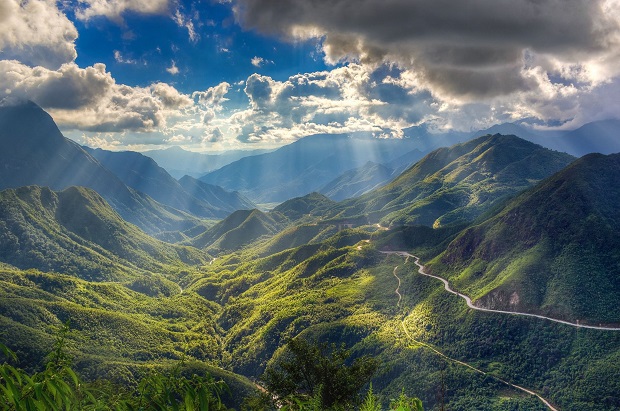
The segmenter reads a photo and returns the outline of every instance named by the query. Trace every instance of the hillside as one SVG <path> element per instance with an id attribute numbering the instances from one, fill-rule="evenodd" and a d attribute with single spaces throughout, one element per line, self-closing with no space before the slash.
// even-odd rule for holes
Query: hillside
<path id="1" fill-rule="evenodd" d="M 573 328 L 540 320 L 477 312 L 467 308 L 461 299 L 448 294 L 437 280 L 416 275 L 417 266 L 401 257 L 384 255 L 373 249 L 374 236 L 359 230 L 345 230 L 321 240 L 280 251 L 278 237 L 282 236 L 292 240 L 317 233 L 318 226 L 307 226 L 297 233 L 288 229 L 268 242 L 274 253 L 258 254 L 267 251 L 263 246 L 220 257 L 187 288 L 223 306 L 223 310 L 216 320 L 226 336 L 226 348 L 231 354 L 231 369 L 246 375 L 259 375 L 283 353 L 281 348 L 287 339 L 298 335 L 313 340 L 350 346 L 355 355 L 370 354 L 381 362 L 382 367 L 373 380 L 373 389 L 391 399 L 403 390 L 416 393 L 423 401 L 425 409 L 440 409 L 442 400 L 446 409 L 463 410 L 481 409 L 496 410 L 509 409 L 546 410 L 538 399 L 511 390 L 494 378 L 498 377 L 541 393 L 560 409 L 600 410 L 613 408 L 618 368 L 614 363 L 620 352 L 620 335 Z M 568 378 L 567 373 L 580 369 L 589 379 Z M 463 361 L 489 373 L 485 376 L 465 366 Z M 443 383 L 447 387 L 444 400 L 436 396 Z M 398 289 L 402 299 L 394 292 Z"/>
<path id="2" fill-rule="evenodd" d="M 620 295 L 619 272 L 620 262 L 620 244 L 617 233 L 620 228 L 620 155 L 591 154 L 578 159 L 568 167 L 512 200 L 496 215 L 479 225 L 469 228 L 456 238 L 432 265 L 434 271 L 446 274 L 457 287 L 475 298 L 479 305 L 503 309 L 542 313 L 574 321 L 591 322 L 620 323 L 620 312 L 616 309 Z"/>
<path id="3" fill-rule="evenodd" d="M 318 190 L 346 171 L 359 167 L 370 161 L 377 163 L 385 163 L 415 148 L 414 142 L 407 139 L 395 140 L 343 135 L 315 135 L 298 140 L 273 152 L 243 158 L 206 175 L 200 178 L 201 181 L 222 186 L 226 189 L 238 191 L 257 203 L 280 202 Z"/>
<path id="4" fill-rule="evenodd" d="M 341 201 L 350 198 L 357 197 L 367 192 L 377 188 L 387 183 L 390 179 L 394 177 L 394 170 L 380 164 L 369 162 L 363 166 L 346 172 L 324 186 L 319 192 L 325 195 L 335 201 Z"/>
<path id="5" fill-rule="evenodd" d="M 182 182 L 176 180 L 150 158 L 136 152 L 127 151 L 121 152 L 115 152 L 99 149 L 84 148 L 105 167 L 111 171 L 127 186 L 148 195 L 158 202 L 203 218 L 223 218 L 239 208 L 251 208 L 238 193 L 230 193 L 217 186 L 198 186 L 188 181 L 192 177 L 187 177 Z"/>
<path id="6" fill-rule="evenodd" d="M 276 220 L 272 214 L 267 214 L 255 209 L 253 210 L 240 210 L 233 213 L 228 217 L 188 242 L 191 245 L 198 248 L 206 248 L 214 253 L 228 251 L 233 251 L 250 244 L 263 236 L 272 235 L 279 231 L 283 227 L 283 223 L 281 219 Z"/>
<path id="7" fill-rule="evenodd" d="M 179 184 L 192 196 L 209 204 L 227 215 L 237 210 L 257 208 L 255 204 L 237 191 L 228 191 L 219 186 L 205 183 L 192 177 L 186 175 L 179 180 Z"/>
<path id="8" fill-rule="evenodd" d="M 169 245 L 154 239 L 123 220 L 94 190 L 78 187 L 70 187 L 60 192 L 53 192 L 47 187 L 27 186 L 16 189 L 8 189 L 0 192 L 0 261 L 24 270 L 32 268 L 44 271 L 54 271 L 96 281 L 134 278 L 147 271 L 161 273 L 178 271 L 182 266 L 204 263 L 208 256 L 192 248 Z"/>
<path id="9" fill-rule="evenodd" d="M 273 209 L 273 212 L 281 214 L 285 216 L 291 221 L 298 222 L 305 219 L 312 221 L 322 217 L 328 209 L 335 207 L 336 203 L 320 193 L 314 192 L 304 196 L 292 198 L 282 203 Z"/>
<path id="10" fill-rule="evenodd" d="M 150 233 L 155 233 L 160 231 L 186 229 L 199 223 L 196 219 L 187 214 L 166 206 L 159 204 L 150 197 L 129 188 L 112 173 L 75 143 L 63 136 L 50 116 L 33 102 L 16 101 L 0 106 L 0 162 L 3 166 L 0 170 L 0 189 L 33 185 L 46 186 L 56 190 L 61 190 L 71 186 L 82 186 L 92 188 L 105 198 L 110 204 L 123 218 Z"/>
<path id="11" fill-rule="evenodd" d="M 430 153 L 387 185 L 355 199 L 347 200 L 339 204 L 339 216 L 368 215 L 372 221 L 380 221 L 384 225 L 404 225 L 421 224 L 435 227 L 465 221 L 471 221 L 504 199 L 517 193 L 566 166 L 574 158 L 569 155 L 552 151 L 514 136 L 505 136 L 497 134 L 485 136 L 447 148 L 441 148 Z"/>

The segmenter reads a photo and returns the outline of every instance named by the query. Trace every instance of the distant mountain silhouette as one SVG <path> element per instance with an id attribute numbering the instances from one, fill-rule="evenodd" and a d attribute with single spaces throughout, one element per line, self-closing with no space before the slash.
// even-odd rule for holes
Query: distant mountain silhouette
<path id="1" fill-rule="evenodd" d="M 255 208 L 253 204 L 238 194 L 228 192 L 219 187 L 209 186 L 204 183 L 200 187 L 196 185 L 191 185 L 190 181 L 198 182 L 190 177 L 186 177 L 184 181 L 185 186 L 171 176 L 152 159 L 140 153 L 129 151 L 115 152 L 99 149 L 84 148 L 88 152 L 124 182 L 129 187 L 149 195 L 158 202 L 201 217 L 210 218 L 224 218 L 234 211 L 240 209 Z"/>
<path id="2" fill-rule="evenodd" d="M 166 169 L 173 177 L 178 178 L 188 175 L 197 178 L 211 171 L 218 169 L 239 159 L 248 156 L 262 154 L 273 150 L 268 149 L 246 150 L 234 150 L 223 152 L 219 154 L 206 154 L 187 151 L 178 146 L 175 146 L 164 149 L 144 151 L 143 154 L 155 160 L 157 164 Z"/>
<path id="3" fill-rule="evenodd" d="M 0 189 L 32 185 L 46 186 L 56 190 L 61 190 L 71 186 L 82 186 L 92 188 L 104 197 L 123 218 L 151 233 L 167 230 L 186 229 L 198 223 L 193 217 L 170 207 L 159 204 L 151 198 L 128 187 L 117 177 L 76 143 L 64 137 L 50 116 L 32 101 L 4 101 L 0 106 Z"/>
<path id="4" fill-rule="evenodd" d="M 257 203 L 280 202 L 296 196 L 301 196 L 320 189 L 332 180 L 347 171 L 364 165 L 368 160 L 377 163 L 385 163 L 415 148 L 415 142 L 408 139 L 379 139 L 368 137 L 352 137 L 345 135 L 317 135 L 304 138 L 270 153 L 243 158 L 204 176 L 199 180 L 212 184 L 220 185 L 226 189 L 239 191 Z"/>

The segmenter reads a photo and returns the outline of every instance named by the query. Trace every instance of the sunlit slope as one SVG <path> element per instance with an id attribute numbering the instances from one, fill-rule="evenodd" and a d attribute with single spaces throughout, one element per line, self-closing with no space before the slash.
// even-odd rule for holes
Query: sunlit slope
<path id="1" fill-rule="evenodd" d="M 340 216 L 368 215 L 371 221 L 380 221 L 385 225 L 419 224 L 433 226 L 472 220 L 502 200 L 513 195 L 561 169 L 574 160 L 570 155 L 552 151 L 514 136 L 506 136 L 497 134 L 484 136 L 468 142 L 433 151 L 386 186 L 373 191 L 358 198 L 341 202 Z"/>
<path id="2" fill-rule="evenodd" d="M 373 189 L 375 189 L 385 184 L 393 177 L 393 170 L 383 165 L 371 162 L 367 162 L 364 166 L 346 172 L 330 182 L 323 187 L 320 192 L 335 201 L 341 201 L 350 198 L 358 197 L 363 194 Z"/>
<path id="3" fill-rule="evenodd" d="M 54 192 L 44 187 L 29 186 L 16 189 L 6 189 L 0 193 L 0 260 L 22 269 L 34 268 L 44 271 L 54 271 L 92 280 L 105 280 L 135 277 L 142 272 L 171 272 L 189 264 L 193 265 L 205 262 L 208 258 L 204 253 L 190 247 L 175 246 L 161 242 L 147 235 L 136 227 L 126 222 L 93 190 L 80 187 L 70 187 L 61 192 Z"/>
<path id="4" fill-rule="evenodd" d="M 136 282 L 122 283 L 94 283 L 55 273 L 49 274 L 31 270 L 26 272 L 0 267 L 0 340 L 18 354 L 20 367 L 28 370 L 41 369 L 47 355 L 51 351 L 63 323 L 69 323 L 70 331 L 66 336 L 65 349 L 71 360 L 73 368 L 87 381 L 99 381 L 103 384 L 112 383 L 124 388 L 135 386 L 139 380 L 154 370 L 177 369 L 188 375 L 209 373 L 217 379 L 224 379 L 232 392 L 224 392 L 222 399 L 231 406 L 240 407 L 242 399 L 255 391 L 255 386 L 245 378 L 222 369 L 222 358 L 226 358 L 215 320 L 221 308 L 194 293 L 183 291 L 175 284 L 167 292 L 155 283 L 140 282 L 142 287 L 136 292 Z"/>
<path id="5" fill-rule="evenodd" d="M 239 210 L 188 242 L 193 246 L 199 248 L 206 248 L 216 253 L 236 250 L 248 245 L 264 236 L 272 236 L 284 227 L 282 220 L 276 220 L 271 213 L 265 213 L 258 210 Z"/>
<path id="6" fill-rule="evenodd" d="M 262 247 L 220 257 L 199 274 L 187 289 L 222 305 L 223 309 L 217 321 L 225 336 L 223 340 L 232 369 L 247 375 L 258 376 L 269 362 L 281 355 L 286 340 L 296 336 L 350 346 L 355 356 L 369 354 L 380 361 L 381 367 L 373 381 L 373 389 L 387 398 L 397 396 L 403 388 L 423 398 L 425 409 L 439 409 L 442 399 L 437 396 L 445 383 L 445 407 L 456 410 L 486 409 L 491 410 L 515 409 L 546 410 L 545 406 L 537 399 L 509 389 L 501 382 L 441 356 L 421 344 L 428 344 L 451 358 L 466 362 L 499 377 L 540 392 L 565 409 L 598 410 L 609 406 L 617 386 L 614 376 L 620 371 L 614 362 L 620 353 L 620 334 L 601 334 L 591 330 L 579 330 L 540 320 L 477 312 L 468 309 L 461 299 L 445 292 L 439 281 L 417 275 L 415 265 L 398 256 L 385 256 L 374 249 L 375 235 L 358 230 L 344 230 L 325 240 L 261 256 Z M 589 376 L 587 380 L 569 377 L 577 368 Z M 403 324 L 407 329 L 410 337 L 403 333 Z"/>
<path id="7" fill-rule="evenodd" d="M 620 155 L 591 154 L 578 159 L 568 167 L 517 197 L 495 216 L 481 224 L 468 229 L 455 239 L 433 265 L 433 270 L 449 276 L 456 286 L 475 297 L 481 305 L 504 309 L 540 312 L 566 319 L 591 322 L 620 323 L 618 304 L 620 300 L 620 241 L 617 234 L 620 227 Z"/>
<path id="8" fill-rule="evenodd" d="M 122 217 L 146 231 L 152 233 L 165 230 L 185 229 L 197 224 L 194 218 L 175 209 L 159 204 L 149 197 L 129 188 L 78 145 L 63 136 L 50 116 L 33 102 L 16 102 L 11 105 L 0 106 L 0 184 L 0 189 L 32 185 L 47 186 L 55 190 L 61 190 L 70 186 L 85 186 L 93 189 L 103 196 Z"/>
<path id="9" fill-rule="evenodd" d="M 313 221 L 319 219 L 330 209 L 334 207 L 336 203 L 328 198 L 324 195 L 319 193 L 314 192 L 304 196 L 292 198 L 282 203 L 273 209 L 273 212 L 283 214 L 290 222 Z"/>

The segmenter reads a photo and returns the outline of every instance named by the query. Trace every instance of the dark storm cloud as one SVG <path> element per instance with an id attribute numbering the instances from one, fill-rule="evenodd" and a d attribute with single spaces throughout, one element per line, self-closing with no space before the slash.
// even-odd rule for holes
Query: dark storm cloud
<path id="1" fill-rule="evenodd" d="M 391 61 L 416 71 L 423 82 L 428 82 L 430 88 L 445 94 L 473 98 L 507 94 L 514 91 L 527 89 L 530 85 L 520 72 L 527 63 L 524 56 L 525 52 L 548 56 L 566 62 L 578 63 L 611 52 L 617 47 L 618 27 L 617 5 L 608 0 L 471 0 L 465 1 L 443 0 L 295 0 L 284 2 L 277 0 L 237 0 L 235 4 L 236 16 L 242 26 L 288 39 L 299 37 L 324 36 L 324 51 L 329 62 L 352 58 L 365 62 Z"/>

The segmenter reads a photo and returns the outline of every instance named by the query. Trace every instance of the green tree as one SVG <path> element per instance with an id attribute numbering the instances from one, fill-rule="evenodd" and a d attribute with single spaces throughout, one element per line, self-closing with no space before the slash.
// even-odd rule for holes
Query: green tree
<path id="1" fill-rule="evenodd" d="M 367 384 L 377 368 L 377 361 L 371 357 L 365 356 L 350 361 L 351 352 L 343 345 L 339 346 L 334 344 L 320 343 L 311 343 L 302 338 L 297 337 L 288 341 L 285 353 L 272 365 L 268 367 L 262 379 L 274 402 L 289 409 L 313 409 L 307 406 L 313 404 L 316 409 L 325 410 L 354 409 L 360 402 L 360 390 Z"/>

